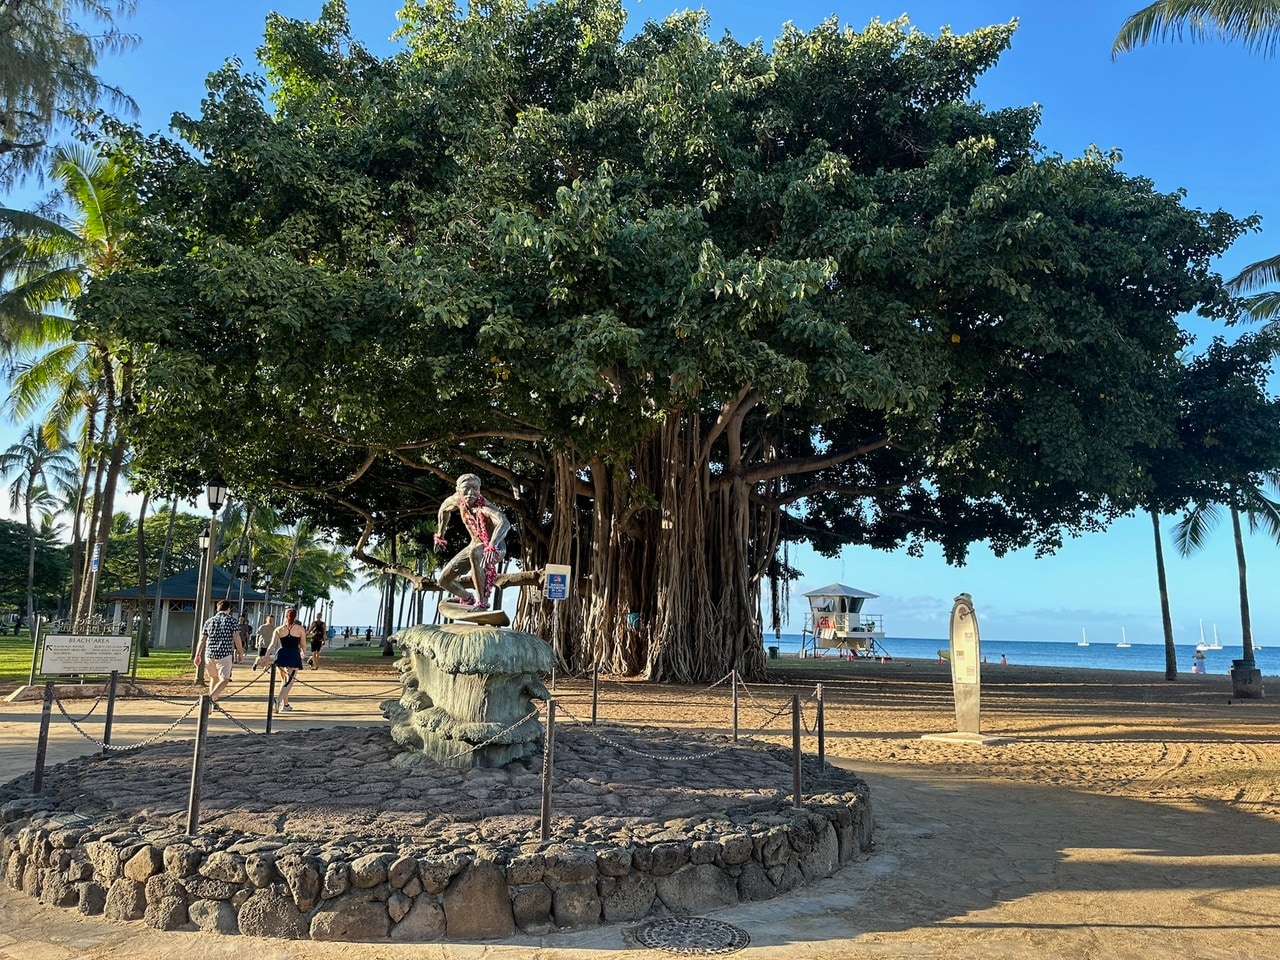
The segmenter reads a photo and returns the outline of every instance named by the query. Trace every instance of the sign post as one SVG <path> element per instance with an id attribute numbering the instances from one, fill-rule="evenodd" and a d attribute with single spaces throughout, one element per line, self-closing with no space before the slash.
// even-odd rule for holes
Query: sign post
<path id="1" fill-rule="evenodd" d="M 996 742 L 999 738 L 984 736 L 981 732 L 980 716 L 981 708 L 981 673 L 980 636 L 977 616 L 970 595 L 962 593 L 954 599 L 950 620 L 949 656 L 957 729 L 955 733 L 925 735 L 922 739 L 981 744 Z"/>

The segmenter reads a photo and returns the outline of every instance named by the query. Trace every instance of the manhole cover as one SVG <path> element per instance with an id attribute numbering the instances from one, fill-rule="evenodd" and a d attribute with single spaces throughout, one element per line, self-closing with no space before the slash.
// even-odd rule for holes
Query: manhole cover
<path id="1" fill-rule="evenodd" d="M 635 935 L 638 942 L 644 946 L 671 954 L 685 956 L 724 955 L 739 951 L 749 945 L 750 937 L 744 930 L 720 921 L 696 917 L 675 917 L 653 921 L 638 929 Z"/>

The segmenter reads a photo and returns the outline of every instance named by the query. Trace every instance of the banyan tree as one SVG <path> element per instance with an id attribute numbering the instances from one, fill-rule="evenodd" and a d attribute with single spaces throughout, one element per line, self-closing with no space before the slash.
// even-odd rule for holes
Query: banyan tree
<path id="1" fill-rule="evenodd" d="M 795 543 L 829 554 L 850 543 L 914 550 L 934 541 L 958 562 L 972 543 L 1052 550 L 1063 534 L 1098 524 L 1139 495 L 1131 450 L 1166 437 L 1171 417 L 1151 387 L 1185 344 L 1177 315 L 1227 316 L 1231 308 L 1211 264 L 1247 223 L 1193 210 L 1092 148 L 1075 160 L 1044 154 L 1035 141 L 1036 108 L 988 110 L 971 97 L 974 83 L 1010 43 L 1015 25 L 928 36 L 901 20 L 853 30 L 831 19 L 806 31 L 787 25 L 769 47 L 709 37 L 706 16 L 689 13 L 630 29 L 613 0 L 499 1 L 463 11 L 442 0 L 410 1 L 401 13 L 400 52 L 376 58 L 349 35 L 342 4 L 330 1 L 315 24 L 269 18 L 260 77 L 232 63 L 212 77 L 200 117 L 175 117 L 175 139 L 120 132 L 115 150 L 141 200 L 126 259 L 78 302 L 82 324 L 106 326 L 135 345 L 134 393 L 128 404 L 136 470 L 193 489 L 210 464 L 252 495 L 344 533 L 365 554 L 383 537 L 421 535 L 458 473 L 475 472 L 516 527 L 509 543 L 525 571 L 565 562 L 575 571 L 571 600 L 559 605 L 523 592 L 516 627 L 553 639 L 564 663 L 685 682 L 763 670 L 761 631 L 782 613 Z"/>

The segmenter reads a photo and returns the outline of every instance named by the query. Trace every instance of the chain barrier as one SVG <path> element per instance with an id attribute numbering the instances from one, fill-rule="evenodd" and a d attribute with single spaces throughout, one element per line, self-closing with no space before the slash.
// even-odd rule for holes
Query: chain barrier
<path id="1" fill-rule="evenodd" d="M 200 702 L 198 698 L 191 704 L 183 714 L 166 729 L 147 739 L 138 743 L 129 745 L 120 745 L 108 744 L 88 733 L 80 727 L 79 722 L 70 716 L 66 711 L 60 699 L 55 695 L 54 702 L 63 716 L 82 737 L 101 749 L 117 752 L 125 752 L 138 749 L 155 743 L 172 731 L 190 716 L 193 711 L 198 707 Z"/>
<path id="2" fill-rule="evenodd" d="M 584 732 L 626 753 L 657 761 L 665 761 L 676 762 L 708 758 L 735 748 L 737 744 L 731 743 L 725 746 L 697 754 L 677 755 L 664 755 L 652 754 L 637 750 L 610 738 L 588 723 L 583 721 L 566 708 L 561 701 L 557 699 L 558 710 L 562 711 L 572 720 L 582 727 Z"/>
<path id="3" fill-rule="evenodd" d="M 133 684 L 133 688 L 144 697 L 166 703 L 181 706 L 189 702 L 185 700 L 177 700 L 159 695 L 148 690 L 137 684 Z"/>
<path id="4" fill-rule="evenodd" d="M 225 717 L 234 725 L 239 728 L 244 732 L 256 735 L 260 732 L 250 728 L 228 712 L 219 702 L 213 701 L 211 705 L 213 709 Z"/>
<path id="5" fill-rule="evenodd" d="M 704 695 L 732 678 L 733 673 L 731 672 L 705 688 L 692 694 L 687 698 L 672 701 L 652 698 L 638 697 L 628 697 L 623 700 L 609 701 L 613 703 L 644 704 L 670 706 L 688 705 L 692 703 L 692 698 Z M 590 673 L 586 679 L 590 680 Z"/>
<path id="6" fill-rule="evenodd" d="M 86 720 L 92 715 L 103 700 L 103 697 L 100 693 L 95 699 L 93 703 L 85 714 L 77 719 L 80 723 Z M 65 717 L 66 715 L 65 708 L 62 708 L 59 700 L 60 707 Z"/>
<path id="7" fill-rule="evenodd" d="M 511 725 L 495 734 L 487 740 L 451 756 L 441 762 L 447 762 L 460 759 L 494 743 L 501 738 L 529 720 L 541 716 L 541 711 L 535 708 L 531 713 L 521 718 Z"/>
<path id="8" fill-rule="evenodd" d="M 390 695 L 403 693 L 403 684 L 385 692 L 369 694 L 340 694 L 318 686 L 301 679 L 303 669 L 299 669 L 294 681 L 295 685 L 305 687 L 322 694 L 340 699 L 356 700 L 365 699 L 384 699 Z"/>
<path id="9" fill-rule="evenodd" d="M 791 710 L 791 704 L 789 699 L 780 709 L 768 715 L 764 723 L 753 729 L 758 732 L 767 729 L 772 723 Z M 739 686 L 746 691 L 748 696 L 755 708 L 767 713 L 768 708 L 759 701 L 752 692 L 746 682 L 739 678 Z M 803 706 L 816 700 L 817 692 L 815 687 L 814 692 L 802 702 L 801 719 L 802 725 L 808 733 L 812 733 L 804 716 Z"/>

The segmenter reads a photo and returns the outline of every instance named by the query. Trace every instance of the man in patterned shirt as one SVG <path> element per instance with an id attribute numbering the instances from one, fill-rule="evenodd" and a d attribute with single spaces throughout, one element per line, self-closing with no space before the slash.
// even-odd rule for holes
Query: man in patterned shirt
<path id="1" fill-rule="evenodd" d="M 196 664 L 200 664 L 203 655 L 210 684 L 209 695 L 215 701 L 220 692 L 231 682 L 233 663 L 243 660 L 243 646 L 237 619 L 231 612 L 232 603 L 228 600 L 221 600 L 217 606 L 218 613 L 207 620 L 201 629 L 202 642 L 196 656 Z"/>

